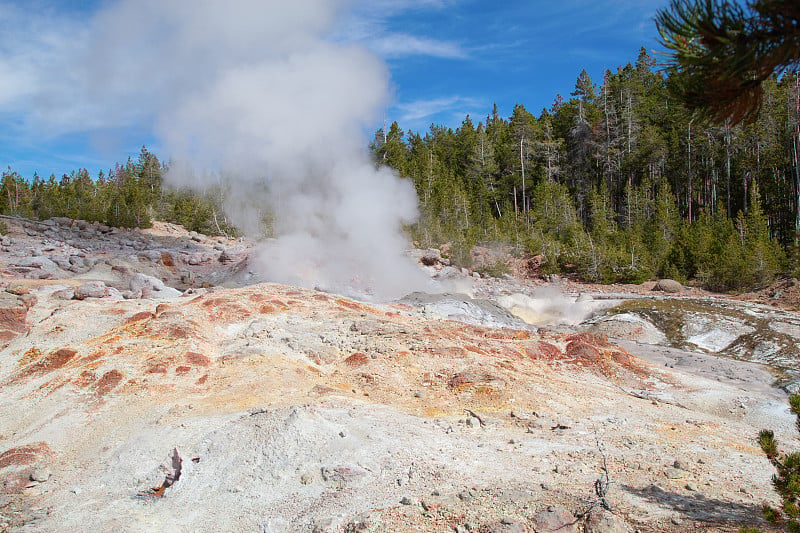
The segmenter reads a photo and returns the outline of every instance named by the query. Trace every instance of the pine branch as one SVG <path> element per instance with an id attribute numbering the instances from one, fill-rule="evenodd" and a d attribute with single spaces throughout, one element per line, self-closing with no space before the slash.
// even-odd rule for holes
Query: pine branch
<path id="1" fill-rule="evenodd" d="M 671 89 L 684 101 L 688 108 L 719 123 L 729 119 L 734 123 L 745 121 L 752 122 L 760 109 L 763 92 L 761 83 L 774 73 L 795 72 L 800 68 L 800 8 L 795 0 L 754 0 L 749 3 L 747 12 L 737 3 L 724 0 L 674 0 L 669 8 L 658 12 L 656 21 L 662 44 L 671 51 L 670 58 L 662 65 L 670 71 Z"/>

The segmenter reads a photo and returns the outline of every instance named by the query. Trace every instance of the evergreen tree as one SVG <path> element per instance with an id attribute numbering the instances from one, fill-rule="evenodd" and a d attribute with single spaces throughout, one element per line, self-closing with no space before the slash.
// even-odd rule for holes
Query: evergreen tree
<path id="1" fill-rule="evenodd" d="M 9 215 L 26 217 L 31 215 L 31 200 L 30 189 L 27 182 L 17 173 L 8 168 L 8 170 L 3 172 L 0 181 L 0 212 Z"/>
<path id="2" fill-rule="evenodd" d="M 737 229 L 743 236 L 745 270 L 742 274 L 742 285 L 747 286 L 763 286 L 773 281 L 775 276 L 784 265 L 785 257 L 777 242 L 772 239 L 770 235 L 767 220 L 762 209 L 758 189 L 754 187 L 751 194 L 750 206 L 746 215 L 740 214 L 737 220 Z"/>
<path id="3" fill-rule="evenodd" d="M 759 444 L 776 471 L 772 479 L 772 484 L 782 501 L 781 509 L 777 509 L 765 504 L 762 510 L 765 518 L 770 522 L 776 525 L 781 525 L 789 532 L 800 532 L 800 452 L 784 453 L 779 452 L 773 431 L 764 429 L 759 434 Z M 790 410 L 796 417 L 796 427 L 800 432 L 800 394 L 796 393 L 789 397 Z M 742 528 L 742 533 L 753 533 L 759 530 Z"/>
<path id="4" fill-rule="evenodd" d="M 382 128 L 377 131 L 374 139 L 370 146 L 376 161 L 377 165 L 388 165 L 400 172 L 404 171 L 407 155 L 404 140 L 405 133 L 395 120 L 391 125 L 387 132 Z"/>

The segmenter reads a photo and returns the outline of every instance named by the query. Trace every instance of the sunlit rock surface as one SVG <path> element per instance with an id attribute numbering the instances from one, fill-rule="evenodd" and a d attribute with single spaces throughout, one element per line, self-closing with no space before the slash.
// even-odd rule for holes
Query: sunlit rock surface
<path id="1" fill-rule="evenodd" d="M 667 337 L 661 344 L 619 343 L 585 325 L 560 325 L 556 330 L 524 323 L 496 302 L 503 294 L 525 294 L 528 286 L 515 280 L 475 280 L 475 297 L 418 295 L 400 303 L 368 304 L 325 292 L 275 284 L 220 289 L 210 282 L 213 276 L 246 274 L 246 246 L 235 261 L 218 262 L 222 252 L 243 243 L 194 240 L 170 226 L 171 235 L 95 230 L 99 243 L 85 242 L 82 260 L 57 278 L 25 277 L 14 271 L 16 247 L 37 246 L 38 229 L 14 235 L 3 260 L 8 332 L 0 356 L 0 512 L 5 529 L 27 531 L 125 530 L 216 531 L 420 531 L 538 529 L 573 516 L 573 529 L 601 523 L 633 531 L 735 531 L 741 524 L 759 524 L 760 503 L 777 501 L 770 485 L 771 467 L 756 445 L 757 430 L 769 426 L 788 447 L 799 446 L 783 392 L 772 387 L 774 375 L 761 367 L 708 354 L 683 336 L 701 334 L 670 314 L 667 300 L 639 299 L 605 305 L 646 321 Z M 750 333 L 765 354 L 787 344 L 798 322 L 761 310 L 731 306 L 725 320 L 749 320 Z M 183 296 L 113 295 L 98 284 L 80 300 L 73 290 L 92 280 L 127 291 L 135 274 L 154 276 Z M 111 250 L 122 241 L 159 243 L 158 254 L 119 255 Z M 607 474 L 612 482 L 606 495 L 613 514 L 596 505 L 595 482 Z M 677 302 L 689 318 L 710 312 L 703 303 Z M 728 351 L 742 345 L 739 338 L 725 345 Z M 46 226 L 50 236 L 66 230 Z M 565 294 L 567 303 L 581 299 Z"/>

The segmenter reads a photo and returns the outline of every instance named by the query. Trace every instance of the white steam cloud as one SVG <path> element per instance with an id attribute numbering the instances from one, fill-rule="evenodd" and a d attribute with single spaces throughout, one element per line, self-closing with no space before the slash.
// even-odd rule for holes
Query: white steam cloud
<path id="1" fill-rule="evenodd" d="M 527 323 L 539 326 L 574 325 L 581 323 L 591 315 L 596 306 L 595 302 L 565 295 L 557 285 L 545 285 L 535 288 L 529 295 L 518 293 L 503 296 L 498 299 L 498 304 L 507 309 L 513 314 Z"/>
<path id="2" fill-rule="evenodd" d="M 265 279 L 358 293 L 380 299 L 396 297 L 421 287 L 422 273 L 402 255 L 406 244 L 401 225 L 415 220 L 417 203 L 412 184 L 387 170 L 376 171 L 366 151 L 365 129 L 376 123 L 387 103 L 389 74 L 384 63 L 361 46 L 330 39 L 349 2 L 333 0 L 122 0 L 108 4 L 85 25 L 72 26 L 68 48 L 48 52 L 47 71 L 39 71 L 34 90 L 36 123 L 55 132 L 71 131 L 77 122 L 90 129 L 150 125 L 174 163 L 167 179 L 174 184 L 203 188 L 224 178 L 234 202 L 227 213 L 238 226 L 251 231 L 258 227 L 258 214 L 266 205 L 274 214 L 277 238 L 264 244 L 254 258 Z"/>

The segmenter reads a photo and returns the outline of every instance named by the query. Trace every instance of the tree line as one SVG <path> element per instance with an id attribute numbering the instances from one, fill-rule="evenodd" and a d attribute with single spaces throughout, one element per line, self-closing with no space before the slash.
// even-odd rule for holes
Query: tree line
<path id="1" fill-rule="evenodd" d="M 800 221 L 800 77 L 796 73 L 767 79 L 763 84 L 763 105 L 752 122 L 745 124 L 715 124 L 688 110 L 670 89 L 671 77 L 655 68 L 655 61 L 642 48 L 636 61 L 606 73 L 599 86 L 583 70 L 567 100 L 559 95 L 550 108 L 534 115 L 519 103 L 508 118 L 500 116 L 496 107 L 478 124 L 468 115 L 457 129 L 434 125 L 426 133 L 405 132 L 397 122 L 378 130 L 370 146 L 377 165 L 389 165 L 414 182 L 419 196 L 421 219 L 410 231 L 421 246 L 450 245 L 455 261 L 468 264 L 470 248 L 478 242 L 508 242 L 518 254 L 539 255 L 547 272 L 573 273 L 585 280 L 609 282 L 637 282 L 656 277 L 694 279 L 714 290 L 733 290 L 767 283 L 778 273 L 796 268 Z"/>
<path id="2" fill-rule="evenodd" d="M 46 180 L 36 174 L 28 180 L 9 168 L 0 176 L 0 214 L 43 220 L 57 216 L 99 222 L 116 227 L 151 228 L 153 219 L 180 224 L 189 230 L 214 235 L 233 235 L 237 231 L 227 221 L 221 208 L 224 195 L 224 187 L 212 188 L 202 192 L 166 187 L 162 180 L 167 168 L 157 157 L 143 146 L 136 160 L 129 158 L 124 165 L 118 164 L 106 174 L 102 170 L 94 180 L 85 169 L 76 170 L 57 179 L 53 174 Z"/>

